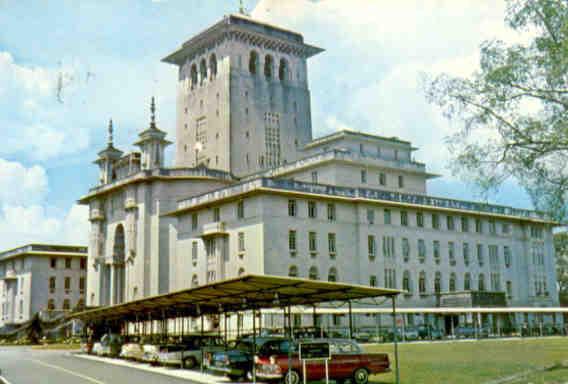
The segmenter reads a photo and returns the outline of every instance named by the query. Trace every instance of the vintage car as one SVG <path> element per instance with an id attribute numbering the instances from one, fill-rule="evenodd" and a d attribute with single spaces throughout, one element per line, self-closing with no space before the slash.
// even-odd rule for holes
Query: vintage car
<path id="1" fill-rule="evenodd" d="M 93 353 L 95 353 L 95 346 L 97 346 L 96 351 L 96 355 L 101 356 L 117 357 L 119 356 L 124 339 L 122 335 L 111 333 L 107 333 L 102 336 L 98 347 L 96 342 L 93 348 Z"/>
<path id="2" fill-rule="evenodd" d="M 141 361 L 143 357 L 143 350 L 141 337 L 135 336 L 125 338 L 125 343 L 122 345 L 121 350 L 119 357 L 123 358 L 128 360 Z"/>
<path id="3" fill-rule="evenodd" d="M 367 384 L 370 374 L 390 372 L 390 364 L 388 354 L 384 353 L 365 353 L 355 341 L 344 339 L 318 339 L 312 341 L 329 343 L 331 358 L 328 363 L 329 379 L 342 383 L 350 379 L 356 384 Z M 261 380 L 273 380 L 282 381 L 287 384 L 300 384 L 303 380 L 302 374 L 303 368 L 297 352 L 299 343 L 286 340 L 268 342 L 260 350 L 255 359 L 257 378 Z M 325 379 L 325 366 L 323 361 L 306 361 L 306 381 L 316 381 Z M 291 361 L 292 369 L 289 369 L 289 361 Z"/>
<path id="4" fill-rule="evenodd" d="M 252 336 L 247 336 L 238 340 L 226 350 L 222 351 L 217 351 L 205 354 L 204 365 L 211 372 L 224 375 L 233 381 L 251 376 L 253 364 L 253 345 L 256 344 L 255 350 L 259 351 L 263 345 L 270 341 L 277 340 L 287 340 L 281 337 L 264 337 L 260 336 L 255 339 L 256 343 L 254 344 Z"/>
<path id="5" fill-rule="evenodd" d="M 173 365 L 180 366 L 187 369 L 191 369 L 200 366 L 203 360 L 203 355 L 204 351 L 211 353 L 217 351 L 224 350 L 224 341 L 220 336 L 204 335 L 190 335 L 184 337 L 176 343 L 160 346 L 158 356 L 158 362 L 163 365 Z"/>

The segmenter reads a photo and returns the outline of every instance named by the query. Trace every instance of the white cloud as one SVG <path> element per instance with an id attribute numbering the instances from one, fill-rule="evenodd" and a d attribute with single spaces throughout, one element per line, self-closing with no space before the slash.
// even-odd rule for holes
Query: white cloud
<path id="1" fill-rule="evenodd" d="M 45 196 L 48 189 L 48 185 L 47 176 L 45 170 L 40 166 L 35 165 L 28 168 L 17 162 L 8 161 L 0 158 L 0 205 L 25 204 L 30 204 L 40 202 Z"/>

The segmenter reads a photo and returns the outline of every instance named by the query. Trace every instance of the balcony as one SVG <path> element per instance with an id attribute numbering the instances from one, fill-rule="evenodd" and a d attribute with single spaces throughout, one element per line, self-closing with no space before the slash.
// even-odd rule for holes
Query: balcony
<path id="1" fill-rule="evenodd" d="M 100 209 L 91 209 L 89 217 L 90 222 L 91 221 L 101 221 L 105 219 L 104 214 L 104 212 Z"/>
<path id="2" fill-rule="evenodd" d="M 17 280 L 17 276 L 15 270 L 13 269 L 7 269 L 4 276 L 2 279 L 7 280 Z"/>
<path id="3" fill-rule="evenodd" d="M 220 236 L 227 236 L 228 234 L 226 231 L 225 226 L 225 222 L 216 222 L 212 223 L 204 224 L 202 228 L 202 232 L 201 237 Z"/>

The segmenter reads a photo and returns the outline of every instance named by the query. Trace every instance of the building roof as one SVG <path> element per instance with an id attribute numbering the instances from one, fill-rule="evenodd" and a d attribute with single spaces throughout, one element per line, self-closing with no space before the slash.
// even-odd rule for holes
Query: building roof
<path id="1" fill-rule="evenodd" d="M 412 147 L 410 142 L 405 140 L 400 139 L 397 137 L 388 137 L 377 135 L 367 133 L 358 131 L 344 129 L 315 139 L 305 145 L 304 148 L 307 149 L 317 146 L 319 146 L 329 142 L 336 141 L 345 138 L 349 136 L 356 137 L 362 139 L 380 142 L 388 142 L 405 146 L 409 146 L 411 150 L 416 150 L 419 148 Z"/>
<path id="2" fill-rule="evenodd" d="M 199 33 L 187 41 L 178 49 L 163 59 L 161 61 L 173 64 L 182 65 L 187 58 L 201 53 L 210 46 L 220 42 L 230 35 L 235 35 L 245 37 L 264 44 L 267 48 L 279 49 L 285 52 L 292 52 L 300 56 L 307 58 L 323 51 L 323 49 L 310 45 L 304 43 L 302 35 L 276 26 L 255 20 L 247 16 L 238 14 L 232 14 L 227 16 L 209 28 Z"/>
<path id="3" fill-rule="evenodd" d="M 137 300 L 117 305 L 94 309 L 74 314 L 70 317 L 95 322 L 105 320 L 114 320 L 159 319 L 164 317 L 195 316 L 256 309 L 275 308 L 291 306 L 311 306 L 321 303 L 354 300 L 381 297 L 394 297 L 403 291 L 397 290 L 342 283 L 336 283 L 288 277 L 250 274 L 236 278 L 224 280 L 197 287 Z"/>
<path id="4" fill-rule="evenodd" d="M 464 214 L 475 214 L 494 217 L 530 221 L 558 225 L 560 224 L 554 221 L 541 212 L 479 202 L 472 202 L 432 196 L 389 191 L 385 190 L 366 188 L 348 187 L 310 183 L 293 180 L 266 178 L 261 177 L 232 185 L 220 189 L 178 201 L 178 209 L 164 214 L 164 216 L 177 216 L 189 211 L 235 199 L 248 195 L 262 193 L 270 193 L 309 198 L 323 198 L 348 201 L 354 203 L 360 202 L 375 203 L 399 207 L 452 212 Z"/>
<path id="5" fill-rule="evenodd" d="M 48 255 L 71 256 L 82 256 L 86 257 L 89 249 L 85 246 L 69 245 L 45 244 L 28 244 L 1 252 L 0 253 L 0 260 L 3 260 L 18 256 L 31 254 L 34 255 Z"/>

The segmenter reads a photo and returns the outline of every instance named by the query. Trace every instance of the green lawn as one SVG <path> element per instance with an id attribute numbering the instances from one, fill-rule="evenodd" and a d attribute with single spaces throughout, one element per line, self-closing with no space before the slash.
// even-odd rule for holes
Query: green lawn
<path id="1" fill-rule="evenodd" d="M 550 337 L 538 339 L 484 340 L 468 342 L 417 343 L 405 344 L 399 344 L 400 372 L 402 384 L 407 384 L 482 383 L 506 376 L 517 374 L 534 368 L 543 367 L 562 362 L 568 363 L 568 337 Z M 537 384 L 568 383 L 568 369 L 560 368 L 546 372 L 531 374 L 525 378 L 510 382 L 512 384 L 530 383 Z M 370 381 L 375 384 L 390 384 L 395 383 L 394 367 L 394 349 L 392 344 L 378 344 L 365 347 L 370 352 L 388 352 L 391 360 L 392 373 L 373 376 Z"/>

